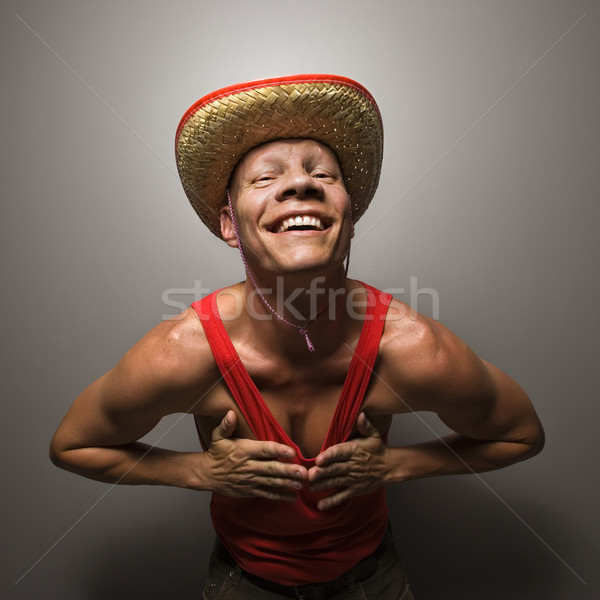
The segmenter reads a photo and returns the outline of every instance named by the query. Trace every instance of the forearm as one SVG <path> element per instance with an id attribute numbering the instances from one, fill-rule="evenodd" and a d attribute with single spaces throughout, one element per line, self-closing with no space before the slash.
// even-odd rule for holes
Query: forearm
<path id="1" fill-rule="evenodd" d="M 85 447 L 59 450 L 51 447 L 50 456 L 53 463 L 59 467 L 82 476 L 103 482 L 134 485 L 163 485 L 199 489 L 208 489 L 202 485 L 203 479 L 199 471 L 202 463 L 200 452 L 179 452 L 151 446 L 137 442 L 125 445 L 109 447 Z"/>
<path id="2" fill-rule="evenodd" d="M 388 459 L 390 467 L 390 483 L 440 475 L 463 474 L 495 470 L 528 458 L 540 451 L 542 446 L 542 440 L 527 442 L 503 441 L 482 441 L 468 438 L 455 433 L 440 439 L 404 447 L 388 448 Z"/>

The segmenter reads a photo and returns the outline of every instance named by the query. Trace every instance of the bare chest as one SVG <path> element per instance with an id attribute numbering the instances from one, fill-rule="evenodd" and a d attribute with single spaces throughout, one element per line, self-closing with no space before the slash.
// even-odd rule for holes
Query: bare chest
<path id="1" fill-rule="evenodd" d="M 305 458 L 315 457 L 322 450 L 333 421 L 345 418 L 344 403 L 352 402 L 354 398 L 344 397 L 343 390 L 351 360 L 328 361 L 318 370 L 302 370 L 253 364 L 249 359 L 246 370 L 260 396 L 259 409 L 269 413 L 291 442 L 296 444 Z M 198 429 L 205 442 L 209 442 L 213 430 L 228 410 L 234 410 L 238 416 L 237 436 L 251 439 L 255 438 L 253 423 L 249 423 L 240 407 L 222 380 L 211 391 L 204 403 L 203 415 L 196 415 Z M 387 431 L 392 416 L 386 412 L 384 399 L 386 388 L 378 383 L 375 373 L 372 377 L 361 406 L 380 431 Z"/>
<path id="2" fill-rule="evenodd" d="M 262 373 L 247 369 L 259 397 L 245 398 L 246 410 L 242 410 L 224 382 L 220 381 L 207 396 L 203 412 L 208 414 L 196 415 L 196 420 L 200 434 L 207 443 L 210 439 L 212 430 L 228 410 L 234 410 L 238 417 L 238 425 L 237 436 L 251 439 L 256 437 L 254 433 L 256 425 L 245 418 L 245 413 L 252 412 L 249 406 L 272 417 L 273 428 L 279 427 L 291 442 L 297 445 L 304 457 L 315 457 L 321 450 L 338 406 L 344 383 L 344 377 L 312 378 L 287 377 L 276 373 L 266 377 Z"/>

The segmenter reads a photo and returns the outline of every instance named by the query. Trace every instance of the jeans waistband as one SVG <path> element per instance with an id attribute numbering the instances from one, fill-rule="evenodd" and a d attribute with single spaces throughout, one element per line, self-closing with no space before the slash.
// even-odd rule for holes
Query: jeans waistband
<path id="1" fill-rule="evenodd" d="M 255 585 L 267 590 L 289 597 L 317 600 L 325 599 L 347 587 L 350 581 L 359 582 L 363 581 L 375 573 L 377 566 L 377 560 L 389 549 L 393 546 L 392 536 L 389 527 L 377 549 L 371 554 L 363 559 L 356 565 L 335 579 L 321 583 L 290 586 L 277 583 L 243 571 L 244 576 Z M 215 555 L 233 568 L 237 566 L 236 561 L 218 538 L 215 543 Z"/>

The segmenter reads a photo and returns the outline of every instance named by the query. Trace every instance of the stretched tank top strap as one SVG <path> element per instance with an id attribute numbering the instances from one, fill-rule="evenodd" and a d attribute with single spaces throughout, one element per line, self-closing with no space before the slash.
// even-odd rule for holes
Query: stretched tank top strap
<path id="1" fill-rule="evenodd" d="M 368 295 L 367 309 L 359 341 L 355 350 L 337 409 L 334 421 L 334 427 L 336 431 L 332 431 L 331 443 L 339 443 L 348 439 L 351 433 L 363 403 L 365 394 L 373 372 L 385 323 L 388 307 L 392 299 L 390 295 L 363 283 Z"/>
<path id="2" fill-rule="evenodd" d="M 218 291 L 191 305 L 198 315 L 202 324 L 215 361 L 232 396 L 257 439 L 269 439 L 269 428 L 261 409 L 262 399 L 259 392 L 244 366 L 229 337 L 218 312 L 217 299 Z"/>

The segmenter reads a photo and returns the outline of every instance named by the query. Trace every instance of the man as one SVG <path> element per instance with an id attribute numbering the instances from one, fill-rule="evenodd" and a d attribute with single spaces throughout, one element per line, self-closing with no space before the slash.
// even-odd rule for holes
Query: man
<path id="1" fill-rule="evenodd" d="M 534 455 L 542 448 L 543 432 L 530 400 L 516 383 L 492 365 L 478 358 L 463 342 L 437 322 L 416 314 L 403 304 L 365 284 L 346 278 L 347 262 L 354 225 L 375 194 L 381 165 L 383 138 L 380 116 L 371 94 L 353 80 L 329 75 L 301 75 L 232 86 L 206 96 L 186 112 L 177 133 L 177 161 L 184 188 L 194 208 L 211 231 L 240 251 L 248 278 L 194 303 L 181 317 L 159 324 L 123 357 L 117 366 L 85 390 L 75 401 L 52 440 L 51 453 L 54 463 L 82 475 L 107 482 L 171 485 L 213 492 L 211 515 L 218 535 L 204 598 L 375 598 L 379 600 L 412 598 L 387 526 L 386 485 L 422 477 L 496 469 Z M 433 410 L 456 434 L 412 446 L 388 448 L 386 434 L 393 414 Z M 178 452 L 138 443 L 165 415 L 177 412 L 194 414 L 204 452 Z"/>

